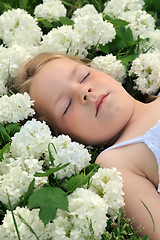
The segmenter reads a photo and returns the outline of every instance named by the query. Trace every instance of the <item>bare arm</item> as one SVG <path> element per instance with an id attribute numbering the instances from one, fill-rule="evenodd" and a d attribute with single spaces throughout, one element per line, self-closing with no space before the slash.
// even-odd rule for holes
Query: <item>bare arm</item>
<path id="1" fill-rule="evenodd" d="M 126 214 L 130 219 L 134 218 L 134 222 L 133 226 L 136 228 L 140 226 L 140 225 L 144 228 L 141 234 L 143 235 L 147 234 L 151 240 L 160 240 L 160 196 L 157 191 L 154 185 L 146 178 L 144 174 L 136 170 L 129 161 L 124 159 L 120 159 L 120 155 L 114 154 L 107 152 L 107 154 L 103 154 L 97 159 L 96 163 L 100 164 L 103 169 L 104 167 L 109 168 L 116 167 L 118 171 L 122 172 L 122 176 L 124 181 L 124 185 L 123 190 L 125 194 L 124 198 L 125 202 L 125 208 Z M 147 210 L 142 203 L 143 201 L 151 213 L 154 220 L 155 226 L 155 231 L 154 231 L 152 219 Z"/>

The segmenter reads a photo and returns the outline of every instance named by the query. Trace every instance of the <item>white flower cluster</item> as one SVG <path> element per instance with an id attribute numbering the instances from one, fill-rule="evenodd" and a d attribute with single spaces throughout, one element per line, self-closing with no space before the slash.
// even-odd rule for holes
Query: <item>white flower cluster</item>
<path id="1" fill-rule="evenodd" d="M 130 74 L 134 73 L 137 77 L 135 80 L 136 86 L 135 88 L 139 90 L 144 94 L 151 94 L 155 93 L 159 90 L 160 86 L 160 53 L 159 51 L 155 51 L 151 53 L 149 52 L 145 54 L 140 54 L 140 56 L 133 61 L 132 64 L 130 71 Z"/>
<path id="2" fill-rule="evenodd" d="M 86 4 L 85 6 L 81 8 L 77 8 L 73 13 L 72 19 L 73 21 L 77 18 L 81 17 L 85 17 L 86 15 L 90 16 L 98 14 L 97 10 L 95 8 L 92 4 Z"/>
<path id="3" fill-rule="evenodd" d="M 51 239 L 53 239 L 48 237 L 49 231 L 48 227 L 45 228 L 43 222 L 39 220 L 39 218 L 38 214 L 39 210 L 37 209 L 33 209 L 32 211 L 28 210 L 30 209 L 17 207 L 13 212 L 16 220 L 17 225 L 20 235 L 21 239 L 25 240 L 32 239 L 36 239 L 34 235 L 30 232 L 29 228 L 24 224 L 18 216 L 18 214 L 24 218 L 25 220 L 32 228 L 37 234 L 39 238 L 39 240 Z M 17 240 L 17 235 L 15 231 L 15 228 L 13 223 L 13 219 L 10 211 L 7 211 L 7 213 L 3 221 L 3 225 L 0 225 L 0 239 L 7 240 Z"/>
<path id="4" fill-rule="evenodd" d="M 18 93 L 9 97 L 6 95 L 2 96 L 0 99 L 0 104 L 1 108 L 0 113 L 0 122 L 4 124 L 5 123 L 18 122 L 22 120 L 26 119 L 30 116 L 34 115 L 35 111 L 30 107 L 33 106 L 33 101 L 31 100 L 29 95 L 27 94 L 29 93 L 20 94 Z"/>
<path id="5" fill-rule="evenodd" d="M 39 219 L 38 213 L 39 209 L 33 209 L 32 211 L 28 210 L 30 209 L 17 207 L 14 213 L 21 238 L 23 237 L 23 240 L 28 240 L 31 235 L 34 240 L 33 235 L 26 226 L 20 219 L 17 215 L 18 212 L 32 228 L 35 232 L 38 237 L 42 240 L 46 239 L 61 240 L 82 240 L 93 237 L 97 239 L 101 239 L 101 235 L 105 230 L 106 223 L 107 219 L 106 214 L 108 208 L 103 199 L 96 194 L 88 190 L 79 188 L 75 190 L 73 194 L 69 196 L 69 212 L 65 212 L 58 209 L 56 219 L 45 227 L 43 223 Z M 0 226 L 0 236 L 3 240 L 8 239 L 8 236 L 12 237 L 12 240 L 17 239 L 16 233 L 14 227 L 11 212 L 8 210 L 3 221 L 3 225 Z"/>
<path id="6" fill-rule="evenodd" d="M 0 193 L 1 191 L 0 197 L 0 201 L 8 205 L 8 198 L 7 194 L 8 194 L 12 205 L 16 204 L 19 200 L 20 196 L 27 191 L 28 188 L 30 183 L 34 177 L 35 172 L 42 172 L 42 166 L 43 162 L 42 161 L 38 161 L 38 159 L 31 159 L 33 158 L 23 160 L 22 158 L 12 159 L 14 158 L 5 158 L 2 163 L 1 161 L 0 164 Z M 44 177 L 36 177 L 35 180 L 35 187 L 42 183 L 46 183 L 47 179 Z"/>
<path id="7" fill-rule="evenodd" d="M 72 217 L 72 223 L 74 223 L 75 228 L 78 232 L 78 228 L 81 232 L 81 237 L 88 236 L 90 230 L 90 226 L 91 224 L 95 237 L 100 238 L 101 235 L 104 231 L 106 224 L 107 219 L 106 214 L 108 210 L 108 207 L 103 200 L 103 199 L 93 192 L 90 191 L 86 189 L 79 188 L 74 191 L 69 197 L 69 212 Z M 77 236 L 77 240 L 79 239 Z"/>
<path id="8" fill-rule="evenodd" d="M 74 18 L 74 23 L 75 21 L 74 28 L 75 30 L 81 38 L 81 41 L 85 47 L 89 49 L 91 46 L 96 45 L 102 44 L 103 45 L 107 44 L 107 43 L 112 41 L 115 37 L 116 33 L 114 28 L 113 25 L 106 20 L 104 22 L 103 19 L 102 14 L 99 13 L 99 14 L 88 15 L 88 14 L 82 17 L 78 16 L 79 17 Z"/>
<path id="9" fill-rule="evenodd" d="M 101 239 L 101 236 L 105 230 L 107 219 L 106 215 L 107 213 L 108 207 L 100 196 L 86 189 L 81 188 L 77 188 L 68 198 L 69 202 L 69 208 L 68 206 L 69 211 L 68 213 L 61 210 L 58 210 L 57 218 L 54 221 L 56 228 L 54 233 L 56 237 L 55 239 L 59 240 L 64 239 L 81 240 L 88 239 L 92 237 L 94 239 Z M 66 229 L 67 224 L 66 226 L 64 223 L 64 218 L 66 223 L 67 221 L 68 223 L 68 229 Z M 69 238 L 65 238 L 68 234 Z M 60 235 L 63 234 L 62 236 Z"/>
<path id="10" fill-rule="evenodd" d="M 35 158 L 39 158 L 43 155 L 42 154 L 48 151 L 48 145 L 51 141 L 52 139 L 51 132 L 48 126 L 45 122 L 41 123 L 42 122 L 35 120 L 37 119 L 32 119 L 31 121 L 27 121 L 21 128 L 19 133 L 18 131 L 12 138 L 11 146 L 10 148 L 12 156 L 16 158 L 17 157 L 28 158 L 32 157 Z"/>
<path id="11" fill-rule="evenodd" d="M 66 9 L 60 0 L 52 0 L 48 1 L 43 1 L 43 4 L 41 4 L 37 5 L 34 11 L 35 16 L 38 17 L 46 18 L 51 22 L 53 20 L 58 20 L 60 16 L 61 17 L 65 17 L 66 15 Z"/>
<path id="12" fill-rule="evenodd" d="M 57 137 L 53 137 L 52 143 L 53 143 L 56 149 L 57 153 L 55 153 L 55 151 L 53 147 L 51 147 L 51 152 L 55 160 L 54 161 L 55 166 L 58 166 L 59 164 L 64 165 L 62 164 L 70 163 L 68 166 L 56 172 L 56 174 L 59 179 L 62 179 L 64 177 L 71 177 L 73 174 L 78 173 L 85 167 L 90 164 L 89 163 L 90 159 L 91 161 L 91 157 L 84 145 L 80 144 L 76 142 L 72 142 L 70 137 L 66 135 L 61 135 L 56 138 Z"/>
<path id="13" fill-rule="evenodd" d="M 131 12 L 125 12 L 121 15 L 121 19 L 125 20 L 126 21 L 130 23 L 125 27 L 130 27 L 132 31 L 134 39 L 136 40 L 139 35 L 142 38 L 146 38 L 149 31 L 154 31 L 155 25 L 155 19 L 149 14 L 145 11 L 139 10 Z"/>
<path id="14" fill-rule="evenodd" d="M 94 8 L 88 5 L 76 11 L 75 10 L 74 20 L 75 24 L 73 29 L 72 26 L 63 26 L 56 28 L 52 29 L 48 34 L 43 36 L 43 40 L 40 44 L 40 52 L 46 51 L 50 51 L 66 53 L 73 55 L 86 56 L 88 52 L 87 49 L 94 45 L 105 44 L 112 41 L 116 34 L 115 30 L 112 24 L 108 22 L 103 20 L 102 14 L 95 13 Z M 93 13 L 89 15 L 83 14 L 91 8 Z"/>
<path id="15" fill-rule="evenodd" d="M 15 216 L 20 235 L 24 239 L 28 240 L 30 236 L 34 237 L 25 224 L 21 221 L 17 215 L 18 212 L 31 227 L 40 239 L 67 240 L 74 240 L 95 239 L 100 240 L 103 233 L 104 233 L 107 222 L 107 214 L 112 213 L 111 209 L 118 211 L 120 207 L 124 206 L 122 186 L 122 180 L 119 172 L 114 168 L 112 169 L 100 169 L 91 179 L 91 187 L 88 189 L 81 188 L 77 188 L 72 194 L 68 196 L 69 205 L 68 208 L 69 212 L 58 209 L 57 212 L 56 217 L 53 222 L 48 223 L 45 228 L 38 216 L 38 209 L 30 210 L 26 208 L 21 208 L 17 207 L 14 211 Z M 16 234 L 10 210 L 8 211 L 4 218 L 3 223 L 0 227 L 0 237 L 4 240 L 11 236 L 13 240 L 16 239 Z"/>
<path id="16" fill-rule="evenodd" d="M 116 212 L 118 213 L 120 208 L 124 206 L 124 201 L 123 197 L 124 193 L 123 194 L 122 188 L 123 184 L 122 179 L 120 172 L 118 172 L 116 168 L 109 169 L 105 169 L 99 168 L 97 172 L 92 176 L 91 181 L 91 185 L 90 189 L 101 196 L 103 196 L 104 201 L 105 201 L 109 208 L 109 213 L 114 219 L 118 216 L 114 214 Z"/>
<path id="17" fill-rule="evenodd" d="M 0 83 L 4 85 L 5 87 L 6 83 L 8 87 L 11 83 L 12 84 L 13 79 L 15 76 L 16 69 L 25 61 L 29 59 L 30 57 L 34 55 L 34 51 L 36 55 L 36 48 L 32 46 L 33 47 L 27 46 L 26 47 L 19 45 L 15 44 L 8 48 L 1 46 L 0 47 Z M 3 91 L 0 91 L 0 93 L 2 92 L 3 94 Z M 6 90 L 7 92 L 7 89 Z"/>
<path id="18" fill-rule="evenodd" d="M 144 1 L 142 0 L 132 0 L 134 1 L 126 0 L 121 0 L 117 2 L 116 0 L 112 0 L 108 2 L 107 1 L 104 11 L 104 13 L 108 15 L 112 18 L 119 18 L 128 22 L 130 23 L 125 27 L 130 27 L 132 31 L 134 39 L 136 40 L 139 35 L 142 38 L 146 38 L 147 36 L 148 31 L 153 31 L 155 27 L 155 19 L 149 14 L 145 11 L 142 10 L 142 9 L 144 5 Z"/>
<path id="19" fill-rule="evenodd" d="M 70 136 L 61 135 L 57 137 L 52 137 L 49 127 L 44 123 L 46 122 L 41 123 L 41 122 L 34 119 L 30 120 L 32 121 L 27 121 L 21 128 L 20 132 L 17 132 L 12 138 L 10 149 L 11 155 L 16 158 L 16 157 L 27 158 L 40 158 L 44 153 L 47 160 L 49 160 L 48 147 L 48 143 L 53 143 L 56 149 L 56 153 L 54 149 L 51 144 L 50 146 L 51 152 L 55 160 L 54 161 L 55 166 L 62 165 L 67 163 L 71 163 L 66 167 L 55 173 L 59 179 L 65 177 L 69 177 L 75 173 L 79 173 L 82 169 L 88 165 L 91 158 L 90 154 L 89 154 L 87 149 L 83 145 L 76 142 L 72 142 Z"/>
<path id="20" fill-rule="evenodd" d="M 36 45 L 40 40 L 42 36 L 42 32 L 40 28 L 39 28 L 35 19 L 23 9 L 14 9 L 4 12 L 0 17 L 0 37 L 6 45 L 10 46 L 14 44 L 18 44 L 22 45 L 23 44 L 32 45 Z"/>
<path id="21" fill-rule="evenodd" d="M 87 54 L 87 50 L 81 45 L 80 36 L 72 28 L 72 26 L 65 26 L 66 25 L 57 28 L 53 28 L 48 34 L 43 36 L 43 39 L 41 43 L 40 42 L 40 47 L 39 51 L 42 52 L 47 51 L 67 53 L 71 55 L 78 55 L 82 56 Z"/>
<path id="22" fill-rule="evenodd" d="M 133 1 L 127 0 L 118 0 L 120 1 L 115 0 L 111 0 L 106 2 L 105 7 L 103 13 L 107 14 L 108 15 L 112 18 L 120 18 L 121 14 L 125 12 L 132 11 L 132 12 L 137 10 L 141 10 L 143 8 L 144 4 L 144 0 L 131 0 Z"/>
<path id="23" fill-rule="evenodd" d="M 116 56 L 113 56 L 113 54 L 109 54 L 105 56 L 99 56 L 92 59 L 92 64 L 91 64 L 93 68 L 95 68 L 100 71 L 104 71 L 106 73 L 111 76 L 118 81 L 122 83 L 124 83 L 125 78 L 126 74 L 126 70 L 124 66 L 121 62 L 121 61 L 116 59 Z"/>
<path id="24" fill-rule="evenodd" d="M 160 40 L 159 42 L 160 36 L 160 30 L 158 29 L 157 29 L 153 31 L 149 31 L 146 33 L 146 37 L 149 38 L 149 41 L 141 41 L 139 45 L 139 47 L 142 53 L 147 52 L 154 52 L 155 50 L 159 50 L 160 52 Z"/>

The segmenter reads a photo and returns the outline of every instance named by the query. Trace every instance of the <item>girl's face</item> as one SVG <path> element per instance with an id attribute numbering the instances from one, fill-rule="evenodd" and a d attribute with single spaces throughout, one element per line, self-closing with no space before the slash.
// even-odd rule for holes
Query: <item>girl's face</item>
<path id="1" fill-rule="evenodd" d="M 41 114 L 46 115 L 50 123 L 53 123 L 58 129 L 62 133 L 70 135 L 74 139 L 89 144 L 100 144 L 112 139 L 114 137 L 120 132 L 127 123 L 132 115 L 134 108 L 134 100 L 124 89 L 121 84 L 105 73 L 94 69 L 75 61 L 67 58 L 63 58 L 49 61 L 33 78 L 30 95 L 35 101 L 35 109 Z"/>

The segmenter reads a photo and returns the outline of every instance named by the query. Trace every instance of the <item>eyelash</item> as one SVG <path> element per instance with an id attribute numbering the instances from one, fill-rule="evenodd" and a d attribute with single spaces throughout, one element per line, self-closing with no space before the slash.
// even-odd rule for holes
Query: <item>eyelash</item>
<path id="1" fill-rule="evenodd" d="M 64 116 L 66 114 L 72 102 L 72 99 L 70 99 L 69 103 L 66 108 L 63 114 Z M 84 77 L 80 83 L 80 84 L 90 75 L 89 71 Z"/>
<path id="2" fill-rule="evenodd" d="M 90 72 L 88 72 L 84 77 L 80 83 L 82 83 L 90 74 Z"/>

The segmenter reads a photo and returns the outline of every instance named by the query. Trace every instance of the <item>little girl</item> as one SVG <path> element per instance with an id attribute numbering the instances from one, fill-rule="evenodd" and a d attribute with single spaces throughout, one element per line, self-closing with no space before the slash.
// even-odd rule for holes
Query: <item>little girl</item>
<path id="1" fill-rule="evenodd" d="M 71 57 L 60 54 L 48 53 L 41 53 L 24 65 L 19 73 L 20 87 L 20 92 L 28 92 L 33 100 L 35 100 L 34 105 L 38 118 L 47 122 L 55 132 L 67 134 L 77 141 L 87 144 L 101 144 L 106 142 L 112 146 L 107 149 L 100 154 L 96 161 L 103 168 L 109 168 L 116 167 L 122 174 L 124 182 L 124 191 L 125 209 L 127 217 L 134 218 L 134 226 L 137 227 L 141 225 L 143 228 L 142 235 L 147 234 L 153 240 L 160 240 L 160 139 L 160 97 L 150 103 L 145 104 L 136 100 L 125 91 L 121 84 L 105 73 L 94 69 L 85 64 L 75 57 Z M 154 221 L 153 225 L 152 216 Z"/>

